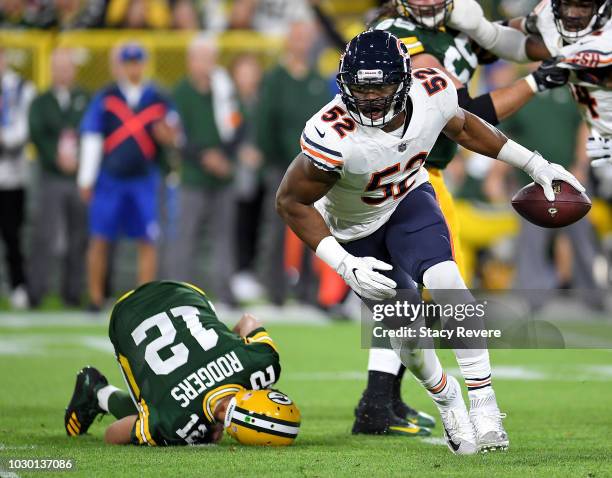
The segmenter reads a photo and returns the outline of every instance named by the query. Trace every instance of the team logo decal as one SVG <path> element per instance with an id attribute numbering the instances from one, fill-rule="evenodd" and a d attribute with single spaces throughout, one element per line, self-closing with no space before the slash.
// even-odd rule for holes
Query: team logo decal
<path id="1" fill-rule="evenodd" d="M 276 391 L 272 391 L 268 393 L 268 398 L 272 401 L 278 404 L 283 405 L 290 405 L 293 403 L 291 399 L 282 393 Z"/>
<path id="2" fill-rule="evenodd" d="M 555 217 L 558 212 L 558 209 L 554 207 L 552 207 L 548 209 L 549 215 L 550 213 L 551 217 Z"/>

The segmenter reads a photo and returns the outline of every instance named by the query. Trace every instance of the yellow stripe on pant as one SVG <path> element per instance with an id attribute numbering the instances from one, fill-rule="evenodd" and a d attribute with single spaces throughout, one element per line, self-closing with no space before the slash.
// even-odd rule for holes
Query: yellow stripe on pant
<path id="1" fill-rule="evenodd" d="M 453 197 L 448 190 L 444 181 L 441 169 L 430 167 L 428 169 L 430 177 L 430 181 L 436 194 L 438 202 L 450 230 L 452 245 L 454 253 L 454 257 L 462 276 L 467 283 L 467 279 L 460 238 L 460 227 L 459 222 L 455 208 Z"/>

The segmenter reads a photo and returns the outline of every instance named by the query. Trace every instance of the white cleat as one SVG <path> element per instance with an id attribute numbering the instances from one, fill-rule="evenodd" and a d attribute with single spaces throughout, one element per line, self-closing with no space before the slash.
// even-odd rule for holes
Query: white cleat
<path id="1" fill-rule="evenodd" d="M 449 390 L 447 392 L 444 399 L 434 400 L 440 412 L 446 442 L 449 448 L 454 454 L 463 455 L 471 455 L 477 453 L 476 437 L 474 429 L 461 393 L 460 385 L 454 377 L 449 375 L 447 378 Z"/>
<path id="2" fill-rule="evenodd" d="M 509 447 L 509 440 L 508 435 L 503 426 L 502 419 L 507 416 L 499 411 L 494 392 L 491 388 L 483 397 L 471 400 L 469 416 L 476 433 L 478 451 L 482 453 L 486 453 L 490 451 L 506 451 Z"/>

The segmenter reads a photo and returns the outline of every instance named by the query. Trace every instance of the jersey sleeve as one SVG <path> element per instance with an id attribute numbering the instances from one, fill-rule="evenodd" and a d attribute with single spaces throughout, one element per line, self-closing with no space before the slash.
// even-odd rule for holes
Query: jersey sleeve
<path id="1" fill-rule="evenodd" d="M 254 344 L 264 344 L 270 347 L 278 354 L 278 350 L 277 346 L 264 327 L 259 327 L 246 336 L 244 340 L 247 345 Z"/>
<path id="2" fill-rule="evenodd" d="M 459 107 L 457 90 L 452 80 L 444 73 L 440 70 L 435 68 L 424 68 L 414 70 L 413 75 L 413 87 L 415 87 L 414 83 L 419 83 L 425 90 L 430 99 L 434 102 L 437 109 L 447 122 L 457 114 Z"/>
<path id="3" fill-rule="evenodd" d="M 345 153 L 343 155 L 341 143 L 342 139 L 338 138 L 338 134 L 332 128 L 332 122 L 325 122 L 320 118 L 321 111 L 307 122 L 300 138 L 300 145 L 302 152 L 316 167 L 329 172 L 335 172 L 341 174 L 343 170 Z M 344 109 L 341 113 L 345 114 Z"/>

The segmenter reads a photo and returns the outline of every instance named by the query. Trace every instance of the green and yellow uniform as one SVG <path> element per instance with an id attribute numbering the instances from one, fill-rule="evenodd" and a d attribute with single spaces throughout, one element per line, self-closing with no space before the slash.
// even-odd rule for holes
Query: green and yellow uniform
<path id="1" fill-rule="evenodd" d="M 408 47 L 410 55 L 429 54 L 436 58 L 447 71 L 465 84 L 471 80 L 478 66 L 478 58 L 471 47 L 470 40 L 465 34 L 449 29 L 432 30 L 424 28 L 406 18 L 391 18 L 383 20 L 374 27 L 377 29 L 386 30 L 400 38 Z M 438 200 L 451 232 L 455 259 L 463 275 L 465 271 L 459 241 L 459 225 L 452 197 L 445 184 L 442 175 L 442 171 L 457 153 L 457 145 L 442 134 L 427 159 L 426 167 L 430 174 L 430 179 Z"/>
<path id="2" fill-rule="evenodd" d="M 278 380 L 281 370 L 276 346 L 263 327 L 255 330 L 244 339 L 231 331 L 218 319 L 213 305 L 204 293 L 195 286 L 179 282 L 161 281 L 146 284 L 122 297 L 112 311 L 109 328 L 109 336 L 132 396 L 138 409 L 138 418 L 132 431 L 133 443 L 159 446 L 203 443 L 210 442 L 210 433 L 214 420 L 213 413 L 218 400 L 244 389 L 257 389 L 269 387 Z"/>

